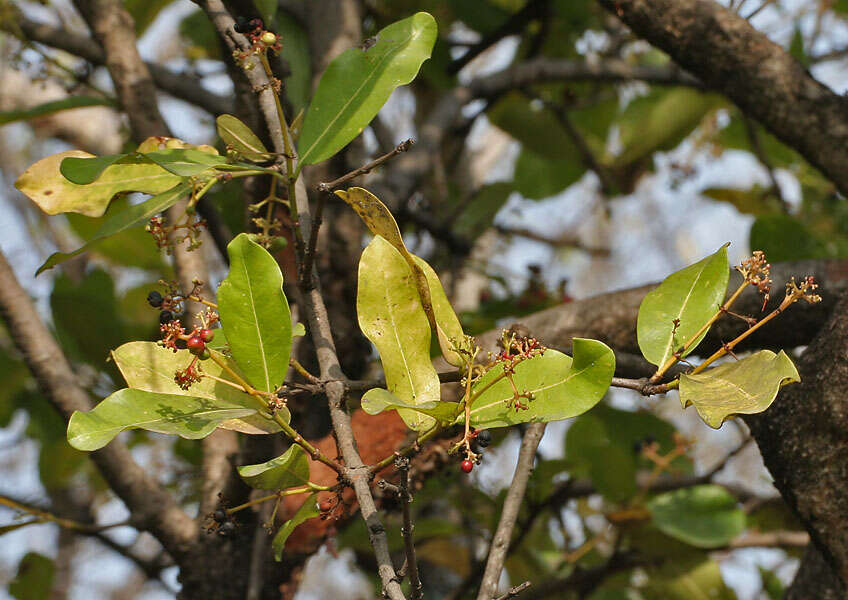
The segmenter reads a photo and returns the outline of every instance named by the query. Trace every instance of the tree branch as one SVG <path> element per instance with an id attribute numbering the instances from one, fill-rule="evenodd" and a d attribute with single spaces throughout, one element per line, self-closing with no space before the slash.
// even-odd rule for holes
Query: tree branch
<path id="1" fill-rule="evenodd" d="M 753 28 L 748 21 L 712 0 L 599 0 L 600 4 L 627 24 L 636 34 L 668 53 L 675 62 L 695 75 L 710 88 L 723 93 L 732 100 L 749 116 L 755 118 L 780 139 L 799 152 L 836 184 L 843 194 L 848 194 L 848 172 L 845 168 L 848 149 L 848 101 L 816 80 L 781 47 Z"/>
<path id="2" fill-rule="evenodd" d="M 499 523 L 496 532 L 493 537 L 487 562 L 480 588 L 476 600 L 491 600 L 496 594 L 497 586 L 506 557 L 518 513 L 524 498 L 526 488 L 534 463 L 536 450 L 545 432 L 546 423 L 532 423 L 527 428 L 524 434 L 514 475 L 504 502 Z"/>
<path id="3" fill-rule="evenodd" d="M 98 43 L 87 36 L 77 34 L 59 27 L 37 22 L 23 15 L 19 15 L 16 25 L 28 40 L 59 49 L 84 59 L 96 65 L 106 65 L 106 55 Z M 177 73 L 155 63 L 145 63 L 157 87 L 163 91 L 177 98 L 199 107 L 214 115 L 231 112 L 233 103 L 227 98 L 204 89 L 200 82 L 188 77 L 182 73 Z"/>
<path id="4" fill-rule="evenodd" d="M 78 385 L 75 374 L 58 345 L 41 320 L 27 293 L 20 285 L 4 256 L 0 253 L 0 311 L 11 336 L 43 393 L 67 422 L 74 411 L 85 411 L 91 408 L 88 394 Z M 197 533 L 196 524 L 176 503 L 172 497 L 152 478 L 147 475 L 135 462 L 126 446 L 116 440 L 100 450 L 92 452 L 90 456 L 114 492 L 123 500 L 130 512 L 133 525 L 140 529 L 150 531 L 177 561 L 184 556 Z"/>

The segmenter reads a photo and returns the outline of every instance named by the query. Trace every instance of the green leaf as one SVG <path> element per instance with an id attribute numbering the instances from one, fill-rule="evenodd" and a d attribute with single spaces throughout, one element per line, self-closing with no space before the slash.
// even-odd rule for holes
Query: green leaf
<path id="1" fill-rule="evenodd" d="M 286 541 L 294 529 L 306 520 L 320 516 L 320 511 L 316 502 L 317 494 L 311 494 L 301 506 L 292 518 L 289 520 L 279 529 L 272 542 L 272 547 L 274 551 L 274 556 L 276 561 L 281 561 Z"/>
<path id="2" fill-rule="evenodd" d="M 374 415 L 387 410 L 403 410 L 409 412 L 418 412 L 431 417 L 442 423 L 453 423 L 459 411 L 459 404 L 452 402 L 429 402 L 418 404 L 407 403 L 402 401 L 389 391 L 381 388 L 373 388 L 363 395 L 361 401 L 361 407 L 367 414 Z"/>
<path id="3" fill-rule="evenodd" d="M 283 276 L 275 259 L 261 246 L 250 240 L 248 234 L 240 234 L 228 246 L 230 269 L 228 276 L 221 284 L 218 291 L 218 310 L 226 333 L 232 356 L 250 383 L 261 391 L 272 392 L 283 383 L 288 368 L 292 342 L 292 326 L 289 306 L 283 291 Z"/>
<path id="4" fill-rule="evenodd" d="M 173 2 L 173 0 L 123 0 L 126 8 L 133 18 L 136 30 L 136 35 L 140 37 L 143 32 L 149 27 L 164 8 Z"/>
<path id="5" fill-rule="evenodd" d="M 699 125 L 707 113 L 724 103 L 721 97 L 715 94 L 706 94 L 693 89 L 682 88 L 655 88 L 647 95 L 634 100 L 626 107 L 617 120 L 622 151 L 615 158 L 613 162 L 614 166 L 624 166 L 635 162 L 658 151 L 673 149 Z"/>
<path id="6" fill-rule="evenodd" d="M 725 297 L 729 274 L 726 244 L 715 253 L 692 265 L 670 275 L 655 289 L 645 296 L 640 306 L 637 322 L 637 338 L 640 349 L 647 360 L 660 367 L 715 314 Z M 695 349 L 707 332 L 705 331 L 681 356 L 686 356 Z"/>
<path id="7" fill-rule="evenodd" d="M 615 359 L 611 350 L 604 344 L 595 340 L 575 338 L 573 342 L 574 359 L 550 348 L 541 355 L 519 363 L 512 378 L 518 391 L 533 393 L 533 400 L 521 399 L 530 407 L 526 410 L 517 410 L 512 406 L 513 388 L 503 374 L 503 368 L 495 365 L 472 389 L 472 393 L 491 384 L 473 403 L 471 409 L 471 424 L 479 428 L 503 427 L 525 422 L 545 422 L 565 419 L 579 415 L 593 407 L 604 395 L 609 387 L 615 367 Z M 499 377 L 500 381 L 490 384 Z"/>
<path id="8" fill-rule="evenodd" d="M 308 36 L 301 24 L 286 11 L 277 13 L 277 27 L 276 31 L 281 37 L 283 46 L 279 56 L 290 64 L 291 73 L 285 80 L 286 95 L 293 107 L 296 114 L 306 108 L 310 98 L 312 89 L 311 85 L 312 77 L 309 42 Z"/>
<path id="9" fill-rule="evenodd" d="M 34 552 L 28 552 L 20 561 L 16 575 L 8 585 L 9 595 L 18 600 L 47 600 L 50 596 L 50 592 L 53 584 L 54 574 L 54 563 L 50 558 Z"/>
<path id="10" fill-rule="evenodd" d="M 303 323 L 298 322 L 294 324 L 292 331 L 292 337 L 302 337 L 306 335 L 306 331 L 305 327 Z"/>
<path id="11" fill-rule="evenodd" d="M 218 134 L 225 143 L 247 160 L 262 161 L 266 160 L 271 156 L 262 142 L 248 126 L 233 115 L 224 114 L 217 117 L 216 121 Z"/>
<path id="12" fill-rule="evenodd" d="M 199 398 L 190 396 L 153 393 L 135 389 L 122 389 L 110 395 L 89 412 L 73 412 L 68 425 L 68 442 L 76 449 L 86 451 L 96 450 L 106 445 L 120 432 L 131 429 L 143 429 L 154 432 L 179 435 L 187 439 L 199 439 L 207 436 L 223 421 L 247 416 L 257 411 L 238 404 L 231 403 L 218 399 Z"/>
<path id="13" fill-rule="evenodd" d="M 781 210 L 779 204 L 772 194 L 760 186 L 756 185 L 747 190 L 732 188 L 709 188 L 701 191 L 702 195 L 721 201 L 730 203 L 740 212 L 757 216 L 771 214 Z"/>
<path id="14" fill-rule="evenodd" d="M 292 487 L 302 486 L 307 484 L 309 480 L 309 464 L 307 454 L 301 446 L 293 444 L 287 451 L 278 457 L 264 463 L 238 467 L 239 475 L 249 486 L 256 489 L 277 491 Z"/>
<path id="15" fill-rule="evenodd" d="M 167 171 L 182 177 L 193 177 L 222 165 L 228 164 L 226 158 L 212 153 L 192 148 L 172 148 L 163 150 L 158 150 L 137 155 L 135 159 L 150 160 Z"/>
<path id="16" fill-rule="evenodd" d="M 254 0 L 254 5 L 259 12 L 266 25 L 266 28 L 270 28 L 274 22 L 278 9 L 278 0 Z"/>
<path id="17" fill-rule="evenodd" d="M 520 92 L 514 91 L 505 95 L 486 112 L 487 116 L 494 125 L 522 143 L 522 149 L 530 151 L 541 158 L 562 162 L 580 163 L 580 155 L 570 136 L 554 113 L 539 102 L 533 101 Z"/>
<path id="18" fill-rule="evenodd" d="M 762 250 L 771 262 L 778 262 L 828 257 L 828 250 L 825 240 L 819 238 L 807 227 L 797 219 L 788 215 L 776 214 L 760 216 L 752 225 L 749 236 L 749 247 L 753 250 Z"/>
<path id="19" fill-rule="evenodd" d="M 136 226 L 144 224 L 153 216 L 166 210 L 175 204 L 182 198 L 190 193 L 192 187 L 187 183 L 180 183 L 165 192 L 157 195 L 140 204 L 131 206 L 124 210 L 109 216 L 103 223 L 92 238 L 84 245 L 75 251 L 68 253 L 57 252 L 52 254 L 37 271 L 37 275 L 89 249 L 92 245 L 101 240 Z"/>
<path id="20" fill-rule="evenodd" d="M 90 96 L 72 96 L 65 99 L 47 102 L 34 107 L 18 110 L 0 112 L 0 125 L 4 125 L 9 123 L 41 117 L 65 110 L 93 106 L 102 106 L 117 107 L 116 102 L 109 98 Z"/>
<path id="21" fill-rule="evenodd" d="M 222 421 L 220 427 L 250 434 L 274 433 L 280 431 L 279 425 L 264 415 L 264 405 L 256 398 L 240 390 L 216 380 L 230 377 L 218 364 L 211 360 L 202 361 L 202 372 L 212 377 L 205 377 L 193 384 L 189 390 L 184 390 L 175 383 L 174 376 L 176 370 L 185 368 L 193 358 L 187 350 L 180 350 L 175 353 L 152 342 L 137 341 L 124 344 L 112 352 L 112 357 L 129 387 L 149 392 L 190 396 L 227 402 L 257 411 L 254 415 Z M 238 367 L 232 359 L 216 353 L 216 357 L 238 373 Z M 216 328 L 213 343 L 226 339 L 222 330 Z M 288 422 L 290 418 L 289 411 L 284 408 L 277 412 Z"/>
<path id="22" fill-rule="evenodd" d="M 65 178 L 59 168 L 65 159 L 96 158 L 85 152 L 73 150 L 49 156 L 30 166 L 15 182 L 16 188 L 38 205 L 41 210 L 50 215 L 73 211 L 91 217 L 102 216 L 114 196 L 120 193 L 132 191 L 150 194 L 159 194 L 171 189 L 180 182 L 180 178 L 152 163 L 127 165 L 103 165 L 101 160 L 97 158 L 97 165 L 104 169 L 96 182 L 86 185 L 78 185 Z"/>
<path id="23" fill-rule="evenodd" d="M 387 26 L 377 34 L 377 43 L 366 51 L 358 48 L 348 50 L 333 60 L 321 78 L 305 119 L 299 143 L 302 164 L 314 164 L 332 156 L 363 131 L 388 99 L 394 89 L 413 80 L 423 62 L 430 56 L 437 34 L 436 22 L 430 14 L 420 12 L 410 17 Z"/>
<path id="24" fill-rule="evenodd" d="M 579 159 L 551 159 L 538 154 L 527 148 L 522 148 L 515 165 L 514 183 L 516 191 L 526 198 L 536 200 L 547 198 L 558 194 L 580 179 L 587 169 Z"/>
<path id="25" fill-rule="evenodd" d="M 63 159 L 60 164 L 60 171 L 63 177 L 72 183 L 80 185 L 87 185 L 94 182 L 102 175 L 104 170 L 119 161 L 128 157 L 128 154 L 116 154 L 110 155 L 87 157 L 68 157 Z M 155 173 L 160 174 L 159 169 L 153 169 Z"/>
<path id="26" fill-rule="evenodd" d="M 790 358 L 782 350 L 778 355 L 769 350 L 762 350 L 739 361 L 729 362 L 695 375 L 681 374 L 679 387 L 681 403 L 684 409 L 693 403 L 706 425 L 718 429 L 728 417 L 737 414 L 754 414 L 762 412 L 770 406 L 782 385 L 800 381 L 800 377 Z"/>
<path id="27" fill-rule="evenodd" d="M 360 260 L 358 278 L 357 313 L 360 327 L 365 335 L 376 347 L 380 355 L 389 391 L 403 402 L 416 405 L 440 401 L 440 382 L 430 358 L 431 330 L 409 264 L 395 247 L 380 236 L 376 236 L 363 252 Z M 419 431 L 432 427 L 434 420 L 417 412 L 400 410 L 399 414 L 410 428 Z"/>
<path id="28" fill-rule="evenodd" d="M 434 317 L 437 327 L 436 335 L 443 356 L 448 363 L 459 368 L 465 364 L 464 356 L 467 361 L 471 359 L 470 347 L 471 345 L 464 332 L 458 317 L 449 301 L 437 275 L 430 265 L 419 257 L 412 255 L 415 261 L 424 273 L 429 287 Z"/>
<path id="29" fill-rule="evenodd" d="M 478 236 L 491 226 L 497 214 L 506 203 L 510 195 L 514 190 L 512 184 L 504 182 L 498 182 L 482 186 L 463 209 L 459 217 L 455 222 L 455 230 L 471 238 Z"/>
<path id="30" fill-rule="evenodd" d="M 718 563 L 705 556 L 690 556 L 673 560 L 664 560 L 659 568 L 650 568 L 647 573 L 649 583 L 640 590 L 642 600 L 736 600 L 736 595 L 723 581 Z"/>
<path id="31" fill-rule="evenodd" d="M 745 514 L 738 506 L 737 499 L 721 486 L 713 485 L 700 485 L 660 494 L 649 501 L 646 506 L 652 516 L 654 524 L 665 534 L 699 548 L 715 548 L 727 545 L 730 541 L 744 531 L 746 524 Z"/>

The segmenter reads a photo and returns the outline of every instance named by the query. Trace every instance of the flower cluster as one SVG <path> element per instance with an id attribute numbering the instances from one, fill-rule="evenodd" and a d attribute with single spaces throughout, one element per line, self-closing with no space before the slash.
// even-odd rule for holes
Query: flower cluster
<path id="1" fill-rule="evenodd" d="M 174 381 L 182 390 L 189 390 L 193 384 L 199 382 L 202 378 L 201 369 L 198 358 L 196 355 L 185 369 L 175 371 Z"/>
<path id="2" fill-rule="evenodd" d="M 171 254 L 176 246 L 188 241 L 187 250 L 192 251 L 198 248 L 202 243 L 201 236 L 202 230 L 207 225 L 204 219 L 195 219 L 193 215 L 186 213 L 186 219 L 182 222 L 170 226 L 165 224 L 164 220 L 158 216 L 153 216 L 144 229 L 152 235 L 158 248 L 164 249 L 167 254 Z"/>
<path id="3" fill-rule="evenodd" d="M 807 276 L 802 281 L 800 285 L 796 283 L 794 277 L 786 285 L 786 296 L 784 303 L 790 303 L 796 300 L 801 299 L 811 304 L 816 303 L 821 301 L 821 296 L 813 292 L 819 287 L 812 276 Z"/>

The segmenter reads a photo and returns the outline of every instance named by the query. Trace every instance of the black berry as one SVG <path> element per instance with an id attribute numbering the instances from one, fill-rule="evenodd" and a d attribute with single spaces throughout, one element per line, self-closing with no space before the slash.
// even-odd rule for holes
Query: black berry
<path id="1" fill-rule="evenodd" d="M 213 514 L 213 518 L 216 522 L 221 523 L 227 522 L 229 519 L 227 514 L 225 510 L 221 509 L 217 509 Z"/>
<path id="2" fill-rule="evenodd" d="M 236 21 L 236 23 L 234 26 L 234 30 L 239 33 L 245 34 L 252 30 L 251 29 L 249 22 L 245 17 L 239 16 Z"/>
<path id="3" fill-rule="evenodd" d="M 476 438 L 477 442 L 480 446 L 484 448 L 488 446 L 491 442 L 492 437 L 490 431 L 486 430 L 481 430 L 478 434 Z"/>
<path id="4" fill-rule="evenodd" d="M 164 310 L 160 312 L 160 324 L 166 324 L 174 320 L 173 314 L 170 311 Z"/>
<path id="5" fill-rule="evenodd" d="M 236 528 L 234 523 L 228 521 L 221 524 L 217 531 L 217 534 L 222 537 L 230 537 L 234 533 Z"/>
<path id="6" fill-rule="evenodd" d="M 147 301 L 151 307 L 158 308 L 162 305 L 163 299 L 162 295 L 159 292 L 154 290 L 155 291 L 150 291 L 147 297 Z"/>

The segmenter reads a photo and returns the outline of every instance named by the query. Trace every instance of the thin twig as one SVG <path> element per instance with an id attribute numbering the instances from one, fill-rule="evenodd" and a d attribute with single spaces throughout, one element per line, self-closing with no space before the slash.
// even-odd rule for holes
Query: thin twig
<path id="1" fill-rule="evenodd" d="M 317 190 L 321 192 L 329 192 L 333 189 L 359 176 L 370 173 L 373 169 L 378 167 L 391 159 L 395 156 L 408 150 L 413 146 L 414 140 L 410 138 L 397 145 L 393 150 L 362 166 L 336 179 L 329 182 L 322 182 L 317 185 Z"/>
<path id="2" fill-rule="evenodd" d="M 400 475 L 399 494 L 403 518 L 403 526 L 402 533 L 404 540 L 407 570 L 411 587 L 413 600 L 421 600 L 423 596 L 423 587 L 419 577 L 413 534 L 413 526 L 410 507 L 412 500 L 409 488 L 409 459 L 405 457 L 398 457 L 394 463 Z"/>
<path id="3" fill-rule="evenodd" d="M 534 463 L 536 450 L 545 432 L 546 423 L 533 423 L 528 426 L 524 434 L 514 475 L 504 502 L 499 523 L 492 542 L 480 589 L 477 596 L 477 600 L 489 600 L 494 597 L 506 557 L 518 513 L 523 501 L 527 485 Z"/>
<path id="4" fill-rule="evenodd" d="M 494 600 L 508 600 L 509 598 L 513 598 L 519 595 L 523 591 L 531 586 L 531 581 L 525 581 L 523 583 L 513 587 L 504 594 L 498 597 Z"/>

